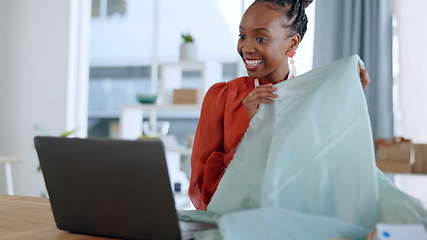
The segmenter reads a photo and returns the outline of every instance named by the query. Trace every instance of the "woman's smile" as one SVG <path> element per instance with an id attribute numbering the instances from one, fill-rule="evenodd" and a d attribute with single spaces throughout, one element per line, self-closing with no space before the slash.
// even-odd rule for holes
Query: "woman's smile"
<path id="1" fill-rule="evenodd" d="M 260 67 L 260 65 L 265 61 L 258 59 L 259 60 L 255 59 L 248 59 L 244 57 L 244 62 L 247 69 L 248 70 L 254 70 Z"/>

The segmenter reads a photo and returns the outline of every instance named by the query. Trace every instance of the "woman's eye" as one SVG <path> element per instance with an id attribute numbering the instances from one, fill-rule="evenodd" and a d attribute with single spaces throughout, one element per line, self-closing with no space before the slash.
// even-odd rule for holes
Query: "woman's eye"
<path id="1" fill-rule="evenodd" d="M 246 38 L 242 35 L 240 34 L 238 35 L 239 39 L 244 39 Z"/>
<path id="2" fill-rule="evenodd" d="M 267 41 L 267 39 L 265 38 L 256 38 L 257 41 L 262 43 Z"/>

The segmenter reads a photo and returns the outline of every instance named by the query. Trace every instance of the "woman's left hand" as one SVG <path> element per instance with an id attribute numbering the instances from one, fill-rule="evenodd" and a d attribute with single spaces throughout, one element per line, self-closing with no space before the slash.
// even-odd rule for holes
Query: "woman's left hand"
<path id="1" fill-rule="evenodd" d="M 369 75 L 368 72 L 359 65 L 358 66 L 358 71 L 361 82 L 363 89 L 364 89 L 369 85 L 370 81 Z"/>

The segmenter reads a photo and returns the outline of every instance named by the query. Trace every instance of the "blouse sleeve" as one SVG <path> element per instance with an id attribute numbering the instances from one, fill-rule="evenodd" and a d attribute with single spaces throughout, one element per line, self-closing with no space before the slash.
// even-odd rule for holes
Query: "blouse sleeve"
<path id="1" fill-rule="evenodd" d="M 217 83 L 211 87 L 205 96 L 202 107 L 199 121 L 194 140 L 191 161 L 191 176 L 189 194 L 191 200 L 197 209 L 205 210 L 211 199 L 225 170 L 232 159 L 234 155 L 234 151 L 228 152 L 224 152 L 223 143 L 224 133 L 223 129 L 224 115 L 228 89 L 226 83 Z"/>

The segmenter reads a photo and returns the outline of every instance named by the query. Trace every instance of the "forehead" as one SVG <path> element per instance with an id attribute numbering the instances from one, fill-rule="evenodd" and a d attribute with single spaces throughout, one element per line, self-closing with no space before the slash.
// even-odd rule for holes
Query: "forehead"
<path id="1" fill-rule="evenodd" d="M 255 3 L 247 9 L 242 18 L 240 25 L 244 30 L 249 30 L 260 29 L 264 28 L 270 31 L 270 32 L 275 31 L 279 28 L 283 30 L 282 24 L 287 18 L 281 13 L 265 6 L 265 4 L 261 3 Z"/>

